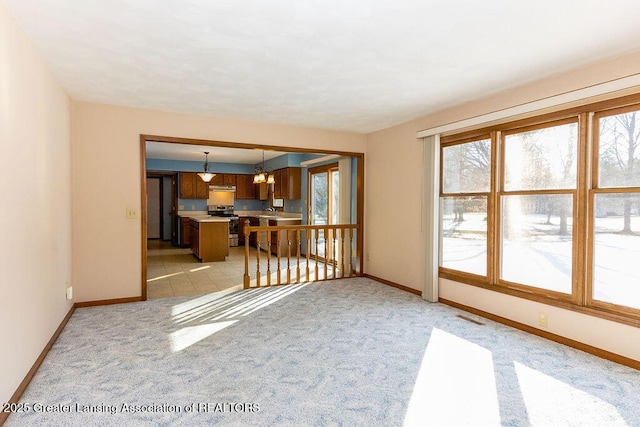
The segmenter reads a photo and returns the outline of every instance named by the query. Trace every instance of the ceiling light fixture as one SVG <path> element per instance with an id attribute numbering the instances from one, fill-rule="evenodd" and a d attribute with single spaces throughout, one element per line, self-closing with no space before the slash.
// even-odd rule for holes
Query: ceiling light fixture
<path id="1" fill-rule="evenodd" d="M 210 182 L 215 175 L 215 174 L 208 171 L 209 164 L 208 161 L 208 156 L 209 152 L 204 152 L 205 154 L 204 172 L 198 173 L 198 176 L 205 182 Z"/>
<path id="2" fill-rule="evenodd" d="M 253 179 L 254 184 L 258 184 L 262 183 L 273 184 L 275 183 L 275 179 L 273 173 L 265 168 L 265 164 L 264 151 L 263 149 L 263 156 L 262 165 L 258 166 L 255 170 L 254 181 Z"/>

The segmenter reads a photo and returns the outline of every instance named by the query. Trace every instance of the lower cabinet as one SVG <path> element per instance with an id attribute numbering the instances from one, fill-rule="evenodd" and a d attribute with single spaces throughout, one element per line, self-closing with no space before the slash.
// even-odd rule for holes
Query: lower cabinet
<path id="1" fill-rule="evenodd" d="M 190 219 L 186 217 L 180 217 L 180 247 L 191 247 L 191 230 Z"/>
<path id="2" fill-rule="evenodd" d="M 286 257 L 289 253 L 289 240 L 290 237 L 290 244 L 291 256 L 297 256 L 297 251 L 298 245 L 297 236 L 294 231 L 289 231 L 289 238 L 288 238 L 286 230 L 277 231 L 271 232 L 271 241 L 270 250 L 272 254 L 278 254 L 278 246 L 280 249 L 280 253 L 281 257 Z M 293 221 L 285 221 L 269 220 L 269 226 L 284 225 L 301 225 L 301 220 Z"/>
<path id="3" fill-rule="evenodd" d="M 241 217 L 240 220 L 238 236 L 239 237 L 238 242 L 239 246 L 245 246 L 245 240 L 244 229 L 245 221 L 249 221 L 249 226 L 259 226 L 260 222 L 258 217 Z M 249 235 L 249 246 L 257 247 L 256 235 L 255 231 Z"/>
<path id="4" fill-rule="evenodd" d="M 190 247 L 195 256 L 203 262 L 224 261 L 229 252 L 229 222 L 200 222 L 190 219 L 190 223 L 191 242 Z"/>

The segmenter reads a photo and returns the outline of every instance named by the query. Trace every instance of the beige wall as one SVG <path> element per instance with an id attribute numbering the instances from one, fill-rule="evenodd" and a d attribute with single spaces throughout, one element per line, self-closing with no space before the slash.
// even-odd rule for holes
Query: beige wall
<path id="1" fill-rule="evenodd" d="M 248 143 L 358 152 L 365 152 L 365 139 L 364 135 L 201 116 L 120 107 L 73 101 L 72 106 L 72 119 L 73 229 L 73 271 L 77 301 L 86 301 L 141 296 L 141 221 L 125 219 L 125 209 L 130 206 L 140 210 L 140 154 L 139 135 L 144 134 Z"/>
<path id="2" fill-rule="evenodd" d="M 0 402 L 7 402 L 73 304 L 65 298 L 66 285 L 71 282 L 71 216 L 69 118 L 69 99 L 46 65 L 0 2 L 0 174 L 0 193 L 3 199 L 0 227 L 2 239 L 2 252 L 0 256 L 0 323 L 3 327 L 0 351 Z"/>
<path id="3" fill-rule="evenodd" d="M 486 98 L 447 109 L 419 119 L 367 135 L 367 150 L 365 198 L 365 250 L 370 256 L 364 267 L 367 273 L 416 289 L 422 289 L 423 238 L 421 230 L 421 179 L 426 172 L 422 164 L 422 143 L 415 137 L 418 131 L 450 123 L 620 78 L 640 73 L 640 52 L 637 52 L 522 86 Z M 537 312 L 546 311 L 550 314 L 548 331 L 636 359 L 640 361 L 640 347 L 629 344 L 640 342 L 640 329 L 618 324 L 600 319 L 448 281 L 440 280 L 440 293 L 442 297 L 523 323 L 537 326 Z"/>

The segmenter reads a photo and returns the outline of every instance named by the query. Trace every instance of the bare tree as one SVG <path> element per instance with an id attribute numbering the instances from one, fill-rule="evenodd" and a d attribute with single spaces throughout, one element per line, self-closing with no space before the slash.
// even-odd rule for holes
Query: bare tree
<path id="1" fill-rule="evenodd" d="M 640 185 L 640 169 L 637 164 L 640 159 L 637 158 L 640 153 L 640 115 L 635 111 L 627 113 L 606 117 L 600 120 L 600 182 L 601 186 L 623 187 Z M 629 198 L 625 198 L 623 208 L 623 233 L 632 233 L 631 224 L 632 202 Z"/>

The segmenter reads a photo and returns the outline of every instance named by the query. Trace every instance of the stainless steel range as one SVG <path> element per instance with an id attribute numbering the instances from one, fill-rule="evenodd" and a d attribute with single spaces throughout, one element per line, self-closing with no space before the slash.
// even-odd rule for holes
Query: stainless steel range
<path id="1" fill-rule="evenodd" d="M 208 214 L 212 216 L 224 217 L 229 218 L 229 247 L 238 247 L 239 218 L 238 216 L 234 214 L 234 205 L 208 205 Z"/>

